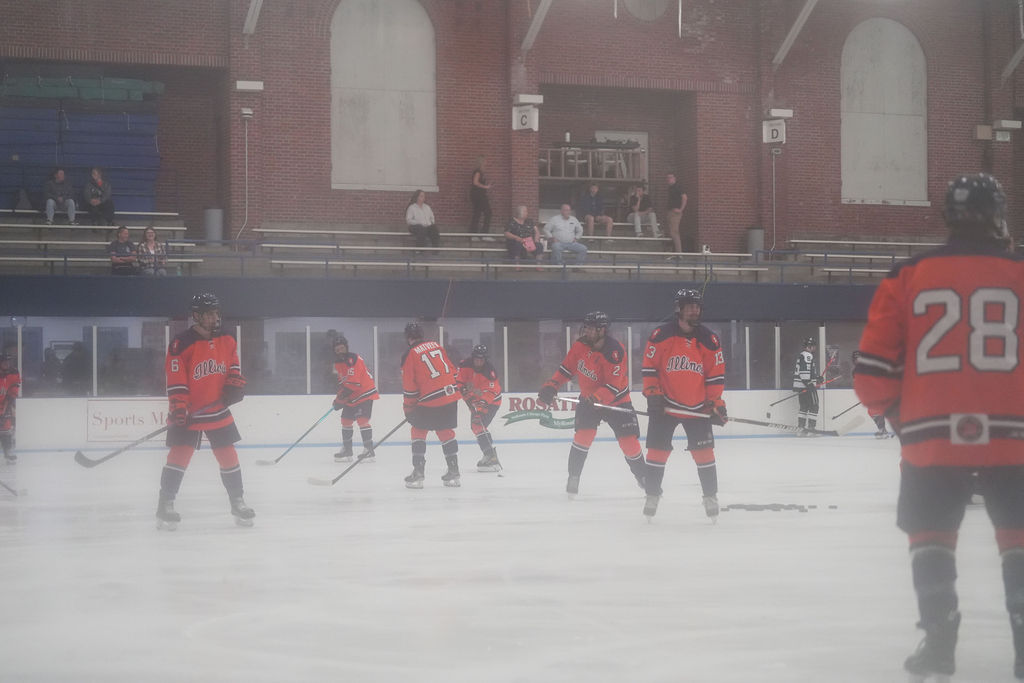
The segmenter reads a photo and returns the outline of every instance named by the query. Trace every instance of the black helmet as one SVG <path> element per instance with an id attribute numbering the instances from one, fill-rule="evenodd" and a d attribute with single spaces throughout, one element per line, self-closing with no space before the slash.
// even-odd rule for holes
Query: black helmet
<path id="1" fill-rule="evenodd" d="M 811 336 L 807 336 L 803 341 L 802 346 L 804 348 L 808 348 L 812 346 L 816 346 L 817 342 L 815 338 Z"/>
<path id="2" fill-rule="evenodd" d="M 601 311 L 593 311 L 586 314 L 583 320 L 583 325 L 587 327 L 602 328 L 607 328 L 610 323 L 609 315 Z"/>
<path id="3" fill-rule="evenodd" d="M 216 295 L 207 292 L 194 295 L 190 305 L 190 311 L 194 313 L 201 313 L 220 308 L 219 300 Z"/>
<path id="4" fill-rule="evenodd" d="M 474 346 L 471 353 L 471 357 L 474 358 L 486 359 L 488 354 L 488 346 L 481 344 L 479 344 Z"/>
<path id="5" fill-rule="evenodd" d="M 961 237 L 1008 243 L 1010 239 L 1005 218 L 1006 196 L 998 180 L 991 175 L 983 173 L 961 175 L 950 182 L 948 186 L 945 200 L 944 217 L 952 233 Z"/>
<path id="6" fill-rule="evenodd" d="M 404 331 L 405 337 L 410 340 L 422 340 L 424 337 L 423 329 L 419 322 L 410 322 L 405 326 Z"/>
<path id="7" fill-rule="evenodd" d="M 347 347 L 350 345 L 346 337 L 342 334 L 338 334 L 334 339 L 332 346 L 335 347 L 339 345 L 344 345 Z"/>
<path id="8" fill-rule="evenodd" d="M 681 289 L 677 291 L 674 301 L 675 300 L 676 311 L 679 312 L 686 303 L 694 303 L 699 305 L 703 308 L 702 294 L 697 289 Z"/>

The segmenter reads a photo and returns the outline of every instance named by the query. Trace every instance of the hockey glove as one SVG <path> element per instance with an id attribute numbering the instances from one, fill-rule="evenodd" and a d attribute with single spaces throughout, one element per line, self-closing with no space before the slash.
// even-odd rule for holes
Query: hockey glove
<path id="1" fill-rule="evenodd" d="M 239 375 L 229 375 L 226 379 L 222 392 L 221 399 L 225 406 L 233 405 L 242 401 L 244 397 L 244 389 L 246 382 L 244 378 Z"/>
<path id="2" fill-rule="evenodd" d="M 579 407 L 585 407 L 593 408 L 596 402 L 596 398 L 592 395 L 585 396 L 581 394 L 579 397 L 578 402 Z"/>
<path id="3" fill-rule="evenodd" d="M 472 404 L 472 410 L 477 413 L 482 414 L 486 412 L 489 406 L 487 402 L 481 399 L 476 401 Z"/>
<path id="4" fill-rule="evenodd" d="M 336 411 L 342 410 L 346 406 L 346 402 L 353 392 L 351 388 L 345 387 L 339 391 L 332 404 L 333 409 Z"/>
<path id="5" fill-rule="evenodd" d="M 168 420 L 169 424 L 179 427 L 187 427 L 189 416 L 187 406 L 180 404 L 170 409 Z"/>
<path id="6" fill-rule="evenodd" d="M 824 383 L 826 378 L 822 375 L 818 375 L 815 380 L 818 385 L 820 385 Z"/>
<path id="7" fill-rule="evenodd" d="M 646 396 L 647 400 L 647 410 L 650 416 L 659 415 L 663 414 L 669 405 L 667 400 L 663 394 L 651 394 Z"/>
<path id="8" fill-rule="evenodd" d="M 545 383 L 538 392 L 538 397 L 537 402 L 542 408 L 551 406 L 557 394 L 557 387 L 552 383 Z"/>
<path id="9" fill-rule="evenodd" d="M 710 400 L 705 401 L 703 408 L 709 414 L 711 425 L 724 426 L 728 420 L 726 405 L 722 399 Z"/>

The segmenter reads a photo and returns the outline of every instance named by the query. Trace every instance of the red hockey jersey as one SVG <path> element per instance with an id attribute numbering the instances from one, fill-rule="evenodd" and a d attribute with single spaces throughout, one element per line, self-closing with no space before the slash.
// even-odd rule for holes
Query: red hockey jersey
<path id="1" fill-rule="evenodd" d="M 502 396 L 502 387 L 494 368 L 488 361 L 479 371 L 474 367 L 472 358 L 467 358 L 459 367 L 457 378 L 458 385 L 466 401 L 470 403 L 482 401 L 490 405 L 500 405 Z"/>
<path id="2" fill-rule="evenodd" d="M 684 334 L 675 320 L 655 329 L 649 338 L 645 351 L 642 370 L 643 382 L 643 394 L 648 395 L 664 395 L 670 407 L 694 411 L 701 409 L 707 400 L 715 401 L 721 398 L 725 383 L 725 367 L 724 356 L 718 336 L 702 325 L 698 325 L 691 335 Z"/>
<path id="3" fill-rule="evenodd" d="M 0 374 L 0 432 L 9 433 L 14 429 L 15 401 L 20 396 L 21 380 L 20 374 L 16 370 Z"/>
<path id="4" fill-rule="evenodd" d="M 903 458 L 916 465 L 1007 465 L 1024 463 L 1024 366 L 1021 362 L 1021 302 L 1024 298 L 1024 261 L 1018 256 L 984 245 L 955 241 L 896 266 L 878 287 L 869 310 L 868 321 L 861 339 L 854 378 L 856 394 L 871 415 L 889 414 L 899 426 Z"/>
<path id="5" fill-rule="evenodd" d="M 189 429 L 194 431 L 219 429 L 232 423 L 233 419 L 230 411 L 222 402 L 221 397 L 227 376 L 235 377 L 244 384 L 240 369 L 235 338 L 222 333 L 207 340 L 190 328 L 173 339 L 169 347 L 165 365 L 168 397 L 171 411 L 183 404 L 191 415 Z"/>
<path id="6" fill-rule="evenodd" d="M 402 366 L 403 404 L 408 405 L 442 406 L 459 400 L 460 396 L 457 385 L 456 368 L 443 348 L 435 341 L 424 341 L 411 348 L 403 355 Z"/>
<path id="7" fill-rule="evenodd" d="M 360 356 L 354 353 L 348 353 L 344 358 L 335 362 L 334 370 L 338 379 L 337 386 L 339 396 L 346 392 L 348 397 L 343 400 L 346 406 L 354 406 L 367 401 L 377 400 L 379 396 L 374 379 Z"/>
<path id="8" fill-rule="evenodd" d="M 566 383 L 575 377 L 580 387 L 580 395 L 594 398 L 595 402 L 607 405 L 620 405 L 630 402 L 629 393 L 627 363 L 625 350 L 621 343 L 606 334 L 601 350 L 596 350 L 579 340 L 575 341 L 556 372 L 549 381 L 558 387 Z"/>

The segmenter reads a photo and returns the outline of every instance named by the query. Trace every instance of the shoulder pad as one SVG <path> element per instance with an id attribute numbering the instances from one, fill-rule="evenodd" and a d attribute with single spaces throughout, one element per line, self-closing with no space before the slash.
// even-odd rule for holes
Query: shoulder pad
<path id="1" fill-rule="evenodd" d="M 649 341 L 657 343 L 662 341 L 675 334 L 678 328 L 672 323 L 667 323 L 654 329 L 649 338 Z"/>
<path id="2" fill-rule="evenodd" d="M 168 352 L 172 355 L 179 355 L 190 346 L 196 342 L 200 337 L 191 327 L 186 330 L 178 334 L 171 342 Z"/>
<path id="3" fill-rule="evenodd" d="M 625 350 L 622 344 L 616 339 L 606 336 L 604 346 L 602 350 L 602 355 L 609 361 L 615 364 L 623 362 L 626 357 Z"/>
<path id="4" fill-rule="evenodd" d="M 462 361 L 459 365 L 459 369 L 466 368 L 473 368 L 472 357 L 468 357 Z"/>
<path id="5" fill-rule="evenodd" d="M 495 368 L 489 362 L 484 365 L 482 374 L 489 379 L 493 381 L 497 379 L 497 374 Z"/>
<path id="6" fill-rule="evenodd" d="M 355 365 L 359 357 L 356 354 L 349 352 L 342 357 L 338 362 L 340 362 L 351 367 Z"/>
<path id="7" fill-rule="evenodd" d="M 410 347 L 403 352 L 401 356 L 400 362 L 400 366 L 404 366 L 406 360 L 410 353 L 412 349 L 411 347 Z"/>
<path id="8" fill-rule="evenodd" d="M 700 344 L 706 348 L 713 351 L 721 348 L 721 344 L 718 336 L 709 329 L 703 325 L 699 325 L 696 330 L 695 336 Z"/>

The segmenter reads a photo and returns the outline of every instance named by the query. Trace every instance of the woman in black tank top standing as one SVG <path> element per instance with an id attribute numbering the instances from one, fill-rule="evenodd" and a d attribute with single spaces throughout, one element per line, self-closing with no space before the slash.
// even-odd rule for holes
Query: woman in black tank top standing
<path id="1" fill-rule="evenodd" d="M 472 205 L 472 215 L 470 227 L 470 233 L 482 232 L 488 234 L 492 215 L 488 194 L 491 185 L 484 176 L 486 157 L 480 156 L 477 160 L 477 165 L 473 172 L 470 191 L 470 197 Z M 478 223 L 481 216 L 484 218 L 482 224 L 478 230 Z"/>

